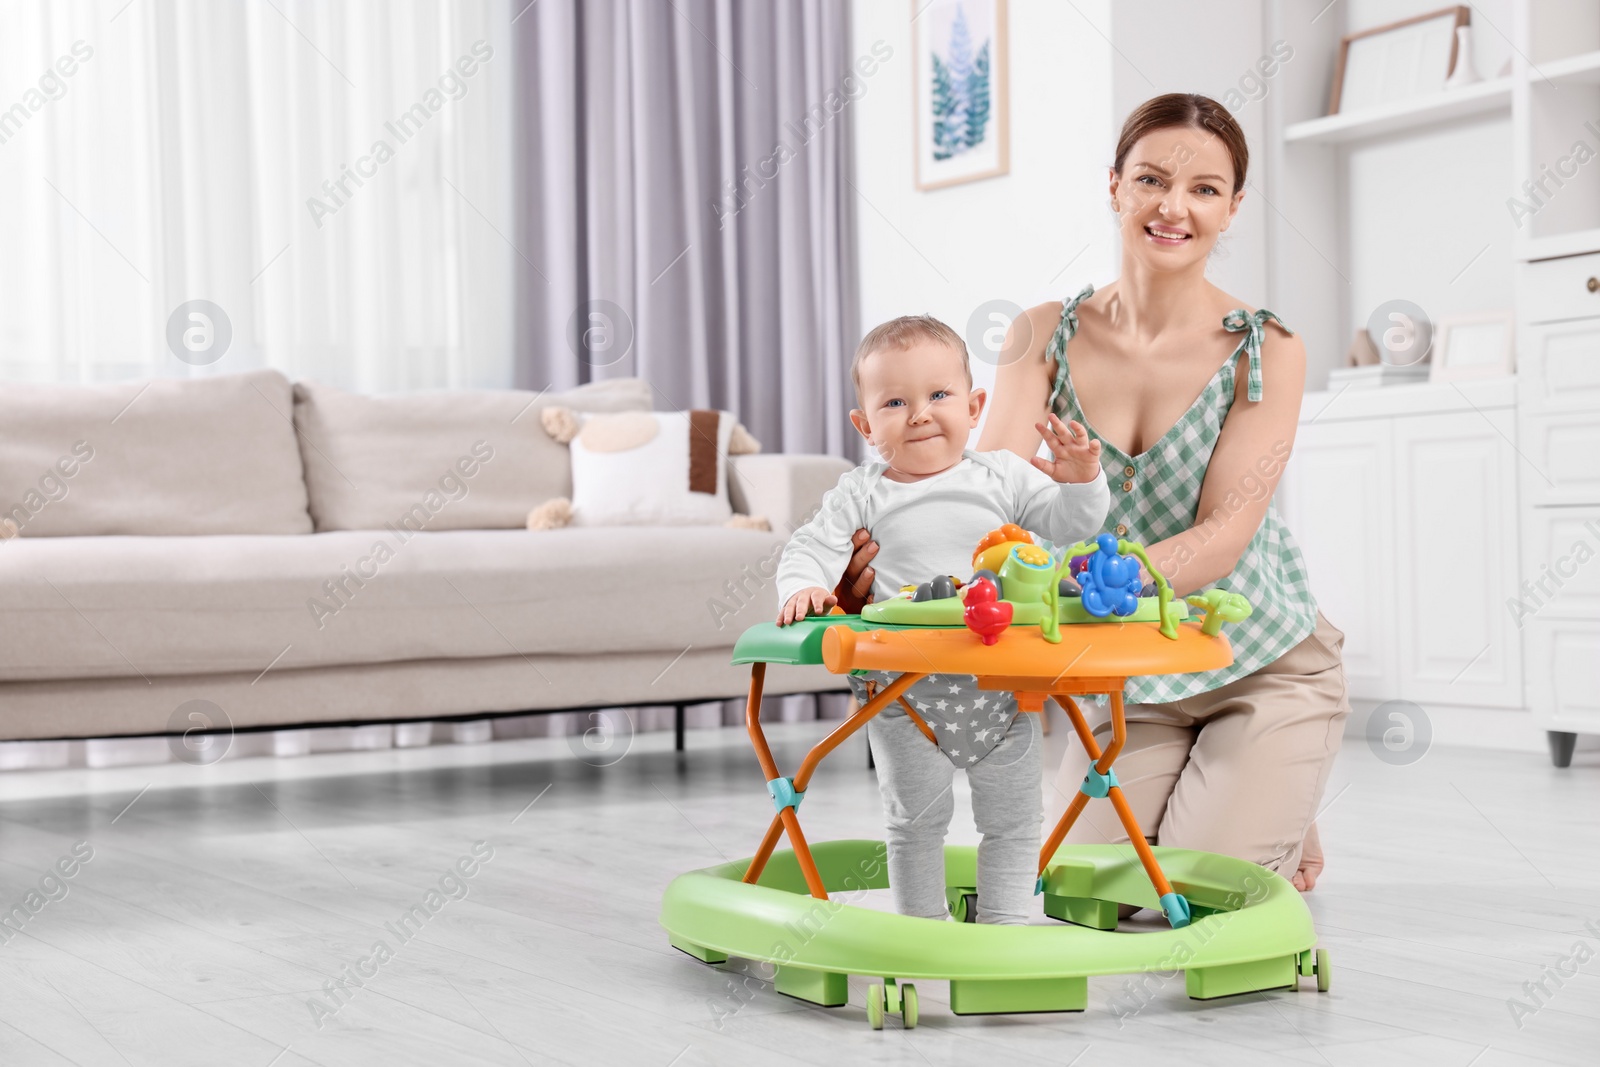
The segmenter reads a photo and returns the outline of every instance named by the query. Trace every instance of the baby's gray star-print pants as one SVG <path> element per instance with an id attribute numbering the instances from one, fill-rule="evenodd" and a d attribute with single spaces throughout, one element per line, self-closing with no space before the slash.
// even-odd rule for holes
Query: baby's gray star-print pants
<path id="1" fill-rule="evenodd" d="M 947 917 L 943 847 L 954 808 L 953 781 L 956 767 L 967 770 L 976 827 L 982 836 L 977 859 L 978 923 L 1026 924 L 1032 911 L 1042 820 L 1042 736 L 1038 715 L 1018 713 L 1012 693 L 979 690 L 972 675 L 931 675 L 912 685 L 904 697 L 939 738 L 935 747 L 896 701 L 868 722 L 868 733 L 885 809 L 888 873 L 896 908 L 901 914 L 938 919 Z M 860 702 L 896 677 L 890 672 L 870 672 L 866 677 L 852 676 L 849 684 Z"/>

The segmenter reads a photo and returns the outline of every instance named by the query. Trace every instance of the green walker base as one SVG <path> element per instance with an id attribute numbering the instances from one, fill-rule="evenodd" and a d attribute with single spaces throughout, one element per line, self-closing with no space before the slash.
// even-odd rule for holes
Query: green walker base
<path id="1" fill-rule="evenodd" d="M 843 899 L 858 891 L 888 888 L 882 841 L 814 842 L 811 851 L 830 900 L 812 898 L 792 851 L 774 852 L 757 884 L 742 882 L 748 859 L 692 871 L 675 878 L 664 895 L 660 918 L 672 945 L 703 962 L 717 964 L 732 956 L 776 964 L 775 988 L 781 993 L 832 1008 L 848 1002 L 848 975 L 883 976 L 885 984 L 869 987 L 868 1017 L 880 1028 L 885 1012 L 901 1011 L 905 1026 L 914 1025 L 917 1012 L 912 980 L 946 980 L 954 1014 L 1085 1010 L 1089 976 L 1183 971 L 1188 996 L 1206 1000 L 1249 992 L 1298 988 L 1300 977 L 1315 977 L 1320 990 L 1328 987 L 1329 965 L 1300 894 L 1285 879 L 1252 863 L 1211 853 L 1156 847 L 1154 853 L 1174 888 L 1191 902 L 1193 922 L 1179 929 L 1117 934 L 1117 904 L 1159 909 L 1155 892 L 1137 859 L 1115 845 L 1062 846 L 1045 871 L 1044 913 L 1065 922 L 1060 926 L 1006 926 L 938 922 L 855 907 Z M 962 907 L 976 880 L 976 848 L 968 846 L 945 847 L 947 895 Z"/>

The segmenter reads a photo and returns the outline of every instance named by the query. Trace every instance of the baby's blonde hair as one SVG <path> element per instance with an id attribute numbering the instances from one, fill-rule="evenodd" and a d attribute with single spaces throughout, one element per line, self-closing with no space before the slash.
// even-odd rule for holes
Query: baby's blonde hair
<path id="1" fill-rule="evenodd" d="M 885 349 L 907 350 L 919 340 L 946 345 L 960 354 L 968 388 L 972 385 L 969 354 L 964 341 L 956 331 L 933 316 L 924 314 L 897 317 L 874 328 L 865 335 L 857 349 L 851 365 L 851 374 L 859 405 L 861 392 L 860 368 L 866 357 L 877 351 Z"/>

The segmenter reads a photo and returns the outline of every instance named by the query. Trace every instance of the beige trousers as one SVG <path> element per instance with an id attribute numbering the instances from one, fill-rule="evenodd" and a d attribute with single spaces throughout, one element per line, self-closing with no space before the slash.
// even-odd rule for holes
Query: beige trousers
<path id="1" fill-rule="evenodd" d="M 1154 844 L 1214 852 L 1249 860 L 1288 877 L 1298 869 L 1303 839 L 1318 809 L 1350 710 L 1341 653 L 1344 635 L 1318 612 L 1315 631 L 1271 664 L 1215 690 L 1169 703 L 1126 705 L 1127 743 L 1113 767 L 1144 835 Z M 1091 801 L 1066 838 L 1067 843 L 1126 843 L 1129 839 L 1109 802 Z M 1090 761 L 1075 737 L 1048 796 L 1057 818 L 1081 784 Z M 1110 705 L 1079 702 L 1102 750 L 1111 741 Z"/>

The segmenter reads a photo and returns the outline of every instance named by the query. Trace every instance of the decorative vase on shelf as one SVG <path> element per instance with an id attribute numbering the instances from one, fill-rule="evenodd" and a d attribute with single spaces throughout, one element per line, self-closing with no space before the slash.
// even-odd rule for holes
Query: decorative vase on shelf
<path id="1" fill-rule="evenodd" d="M 1456 60 L 1454 69 L 1445 82 L 1446 89 L 1457 88 L 1479 82 L 1481 78 L 1477 72 L 1472 60 L 1470 26 L 1463 25 L 1456 28 Z"/>

